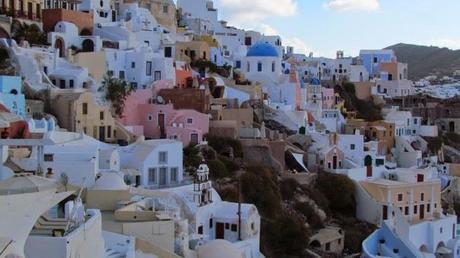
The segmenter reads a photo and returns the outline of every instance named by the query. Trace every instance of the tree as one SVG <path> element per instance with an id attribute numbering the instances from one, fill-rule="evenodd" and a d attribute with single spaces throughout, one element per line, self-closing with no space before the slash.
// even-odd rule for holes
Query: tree
<path id="1" fill-rule="evenodd" d="M 32 24 L 22 23 L 17 20 L 14 20 L 11 27 L 11 31 L 12 37 L 16 42 L 20 42 L 22 40 L 26 40 L 29 44 L 34 45 L 46 45 L 47 43 L 47 36 L 36 24 Z"/>
<path id="2" fill-rule="evenodd" d="M 108 75 L 104 76 L 104 81 L 103 79 L 101 90 L 105 91 L 105 99 L 112 103 L 112 107 L 115 113 L 119 117 L 121 117 L 124 110 L 126 98 L 134 91 L 134 88 L 125 81 L 121 79 L 115 78 L 108 74 Z"/>

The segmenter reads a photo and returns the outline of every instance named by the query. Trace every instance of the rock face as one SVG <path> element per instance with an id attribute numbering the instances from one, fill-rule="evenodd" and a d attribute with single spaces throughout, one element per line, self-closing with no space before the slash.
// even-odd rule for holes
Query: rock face
<path id="1" fill-rule="evenodd" d="M 247 164 L 261 165 L 271 167 L 276 171 L 281 172 L 283 171 L 283 166 L 275 159 L 271 153 L 270 146 L 263 144 L 253 144 L 249 145 L 243 145 L 244 161 Z"/>

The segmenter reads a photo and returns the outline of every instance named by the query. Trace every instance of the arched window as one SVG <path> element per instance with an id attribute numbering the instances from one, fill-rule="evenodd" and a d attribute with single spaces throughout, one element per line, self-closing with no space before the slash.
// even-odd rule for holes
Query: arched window
<path id="1" fill-rule="evenodd" d="M 262 72 L 262 62 L 259 61 L 257 67 L 258 72 Z"/>
<path id="2" fill-rule="evenodd" d="M 273 60 L 272 65 L 272 72 L 275 72 L 275 68 L 276 64 Z"/>

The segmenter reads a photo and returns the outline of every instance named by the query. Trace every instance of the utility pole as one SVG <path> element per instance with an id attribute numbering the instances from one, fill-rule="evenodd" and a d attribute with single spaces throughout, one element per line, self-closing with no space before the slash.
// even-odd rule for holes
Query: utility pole
<path id="1" fill-rule="evenodd" d="M 237 211 L 238 219 L 238 241 L 240 241 L 242 240 L 241 235 L 241 176 L 239 176 L 238 179 L 238 213 Z"/>

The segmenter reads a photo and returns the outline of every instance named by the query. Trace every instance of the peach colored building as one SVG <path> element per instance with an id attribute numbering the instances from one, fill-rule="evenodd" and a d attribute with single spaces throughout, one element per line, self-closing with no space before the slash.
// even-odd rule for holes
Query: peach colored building
<path id="1" fill-rule="evenodd" d="M 158 139 L 163 139 L 167 138 L 180 140 L 186 146 L 192 143 L 193 144 L 201 143 L 203 140 L 203 136 L 209 132 L 209 116 L 191 109 L 175 109 L 173 104 L 157 104 L 152 99 L 153 94 L 150 89 L 138 90 L 129 96 L 125 102 L 125 109 L 122 117 L 119 121 L 136 135 L 143 135 L 147 138 Z"/>
<path id="2" fill-rule="evenodd" d="M 191 88 L 193 84 L 193 79 L 191 70 L 181 70 L 177 69 L 175 70 L 176 76 L 176 86 L 179 88 Z"/>
<path id="3" fill-rule="evenodd" d="M 345 128 L 345 134 L 354 134 L 358 129 L 360 132 L 360 134 L 365 136 L 365 140 L 369 141 L 378 141 L 381 145 L 385 152 L 385 153 L 389 153 L 395 144 L 395 137 L 394 132 L 395 124 L 384 121 L 379 121 L 371 122 L 365 121 L 361 119 L 348 119 Z"/>
<path id="4" fill-rule="evenodd" d="M 323 101 L 322 101 L 324 110 L 325 109 L 333 109 L 335 105 L 335 92 L 333 88 L 327 88 L 323 87 L 322 90 Z"/>

